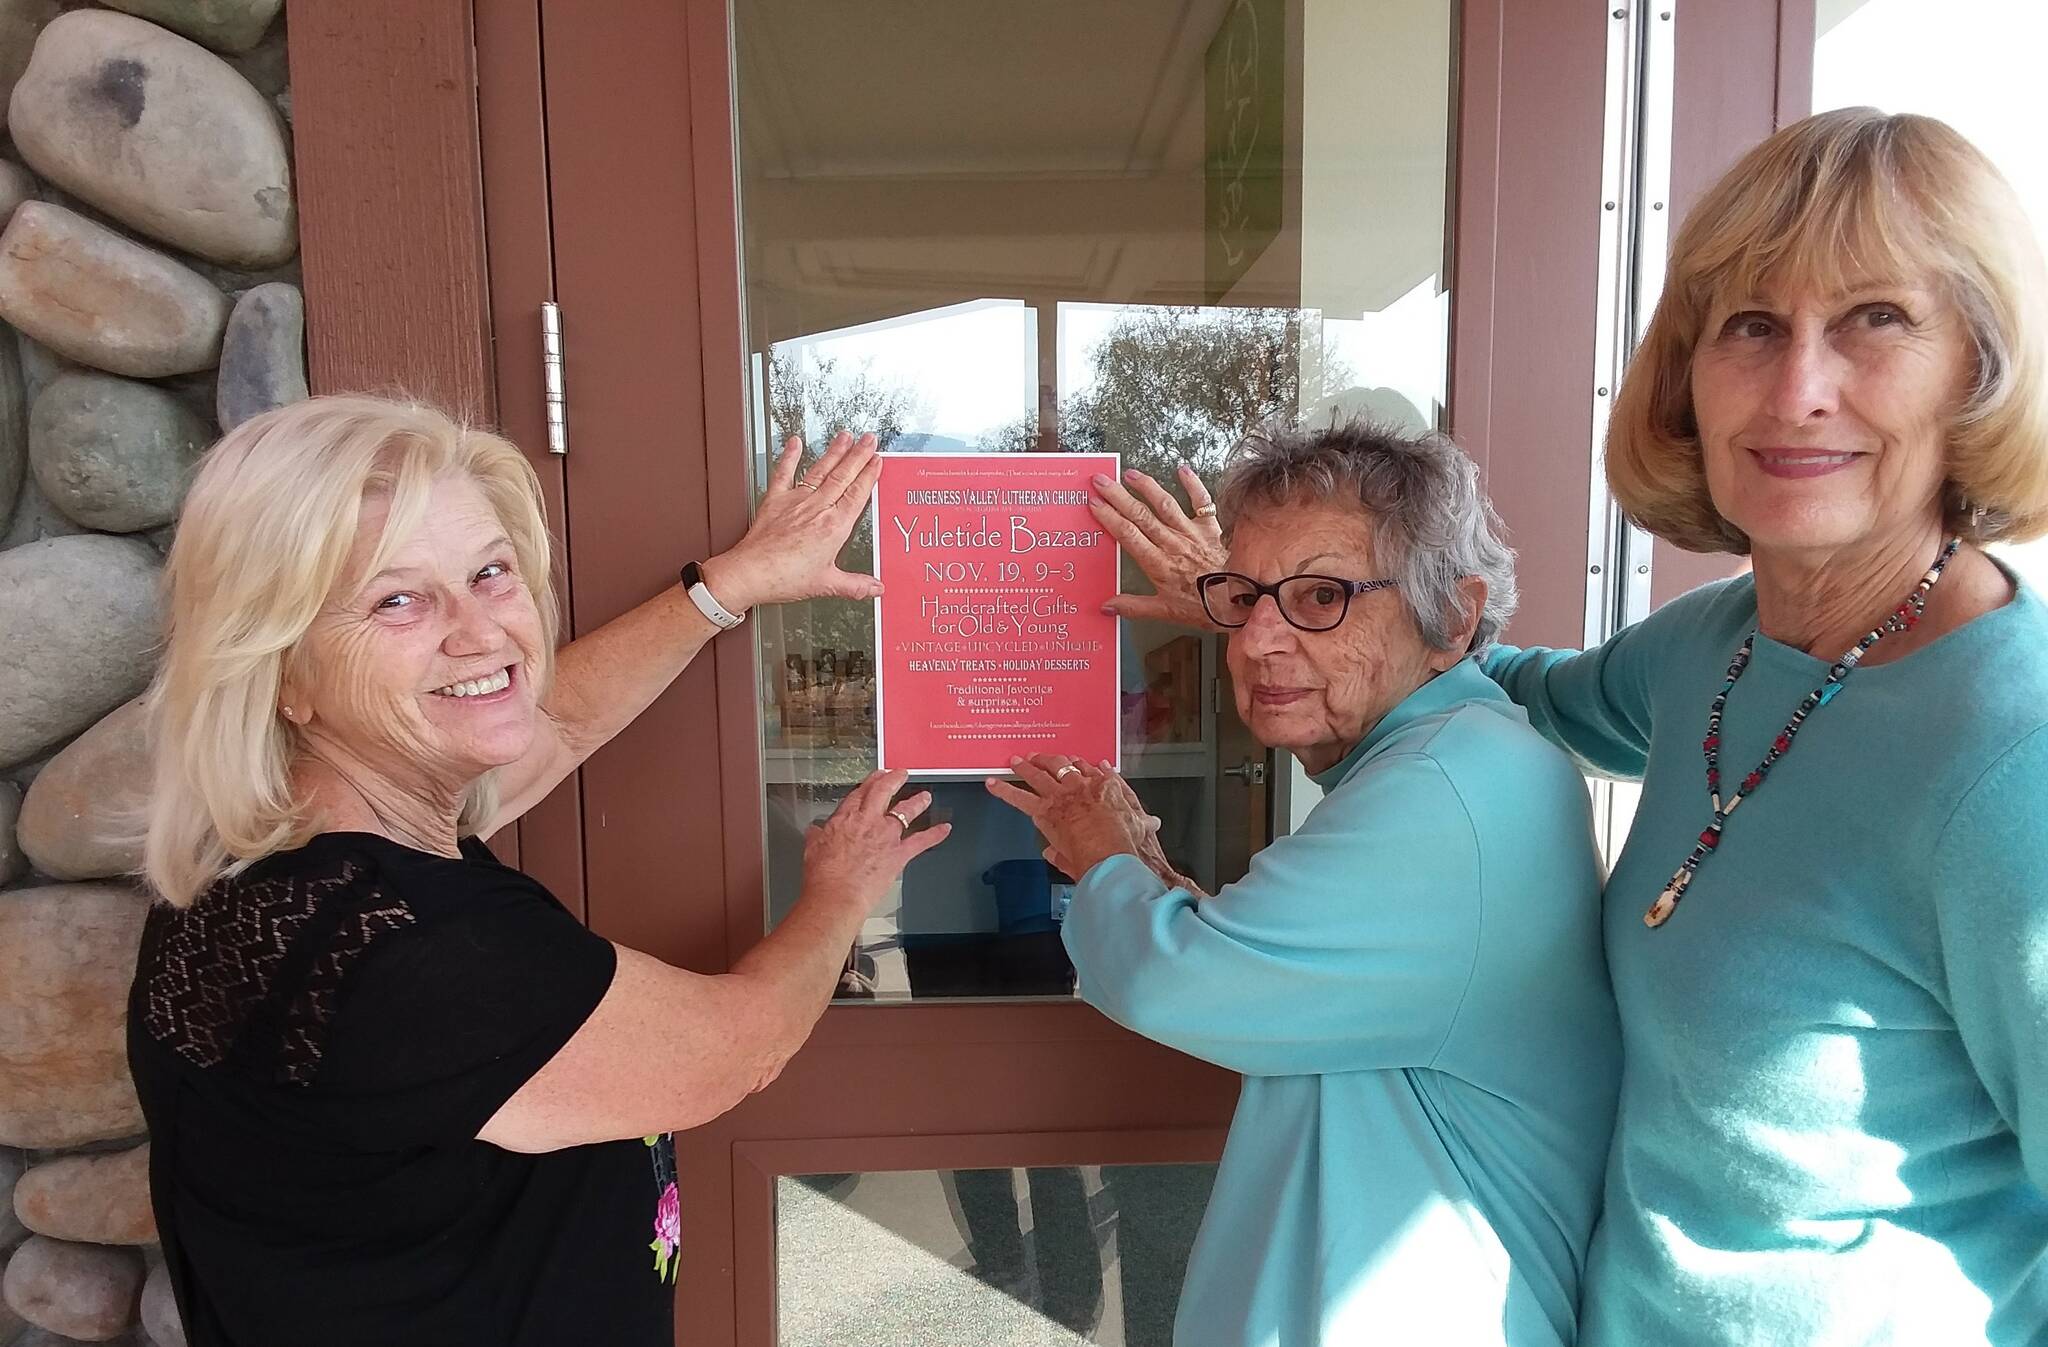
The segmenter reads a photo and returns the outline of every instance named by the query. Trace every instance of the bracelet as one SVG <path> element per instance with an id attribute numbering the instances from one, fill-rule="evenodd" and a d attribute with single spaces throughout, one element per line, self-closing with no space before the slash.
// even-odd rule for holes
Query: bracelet
<path id="1" fill-rule="evenodd" d="M 721 605 L 705 584 L 700 563 L 692 561 L 681 569 L 681 582 L 693 603 L 707 619 L 723 630 L 735 629 L 745 621 L 745 614 L 735 615 Z"/>

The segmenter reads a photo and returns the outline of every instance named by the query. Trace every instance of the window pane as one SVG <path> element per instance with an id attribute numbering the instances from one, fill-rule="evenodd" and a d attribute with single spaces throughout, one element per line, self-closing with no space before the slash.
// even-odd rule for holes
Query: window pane
<path id="1" fill-rule="evenodd" d="M 942 1341 L 989 1347 L 1063 1347 L 1072 1344 L 1166 1347 L 1190 1249 L 1213 1182 L 1213 1165 L 1141 1165 L 1125 1166 L 931 1171 L 796 1176 L 777 1180 L 777 1341 L 796 1347 L 852 1347 Z"/>
<path id="2" fill-rule="evenodd" d="M 1213 482 L 1233 444 L 1266 420 L 1359 414 L 1420 428 L 1443 420 L 1449 331 L 1445 249 L 1453 38 L 1452 0 L 1174 0 L 963 7 L 948 0 L 908 0 L 882 25 L 860 6 L 733 0 L 739 220 L 755 473 L 789 434 L 819 450 L 835 429 L 874 430 L 891 451 L 1106 452 L 1167 481 L 1183 459 Z M 1048 872 L 1032 827 L 972 781 L 929 782 L 953 839 L 915 863 L 850 960 L 843 995 L 878 1000 L 1072 994 L 1058 928 L 1065 877 Z M 1159 623 L 1122 623 L 1119 711 L 1126 774 L 1165 826 L 1161 841 L 1176 867 L 1212 888 L 1238 876 L 1272 833 L 1267 754 L 1237 722 L 1220 638 Z M 876 647 L 871 605 L 821 600 L 759 615 L 769 924 L 797 899 L 803 833 L 875 764 Z M 863 522 L 842 561 L 868 567 L 873 538 Z M 1147 588 L 1127 561 L 1124 588 Z"/>

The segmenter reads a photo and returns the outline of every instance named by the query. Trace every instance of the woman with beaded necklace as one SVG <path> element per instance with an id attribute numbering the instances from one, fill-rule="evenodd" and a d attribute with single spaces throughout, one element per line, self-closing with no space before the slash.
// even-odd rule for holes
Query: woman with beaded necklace
<path id="1" fill-rule="evenodd" d="M 2010 189 L 1976 150 L 1941 122 L 1854 108 L 1806 119 L 1760 144 L 1697 205 L 1676 240 L 1664 295 L 1618 398 L 1608 446 L 1609 481 L 1625 512 L 1684 549 L 1749 555 L 1752 574 L 1697 590 L 1587 654 L 1504 650 L 1487 668 L 1544 732 L 1598 771 L 1643 779 L 1642 805 L 1607 889 L 1607 951 L 1625 1028 L 1620 1117 L 1585 1290 L 1584 1344 L 2038 1344 L 2048 1339 L 2048 661 L 2048 609 L 1982 546 L 2048 532 L 2048 287 L 2038 246 Z"/>
<path id="2" fill-rule="evenodd" d="M 1587 653 L 1498 648 L 1484 666 L 1544 733 L 1596 772 L 1643 780 L 1640 808 L 1606 891 L 1606 949 L 1623 1024 L 1623 1085 L 1602 1215 L 1583 1284 L 1584 1347 L 1886 1344 L 2037 1346 L 2048 1337 L 2048 608 L 1983 546 L 2048 533 L 2048 286 L 2038 245 L 2011 190 L 1976 149 L 1939 121 L 1852 108 L 1790 125 L 1754 149 L 1695 208 L 1674 243 L 1664 294 L 1618 397 L 1606 455 L 1612 491 L 1633 521 L 1683 549 L 1748 555 L 1753 573 L 1696 590 Z M 1120 490 L 1098 508 L 1163 591 L 1145 604 L 1183 609 L 1183 573 L 1203 568 L 1203 527 L 1147 482 L 1147 508 Z"/>

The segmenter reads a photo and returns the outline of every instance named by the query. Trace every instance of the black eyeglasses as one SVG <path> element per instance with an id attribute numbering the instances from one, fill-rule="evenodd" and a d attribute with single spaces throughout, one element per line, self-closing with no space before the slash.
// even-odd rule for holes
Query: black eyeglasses
<path id="1" fill-rule="evenodd" d="M 1352 580 L 1314 574 L 1291 575 L 1269 585 L 1242 574 L 1226 571 L 1201 574 L 1194 583 L 1208 617 L 1222 628 L 1233 629 L 1245 626 L 1261 597 L 1272 596 L 1284 620 L 1299 631 L 1314 632 L 1330 630 L 1343 623 L 1353 596 L 1395 586 L 1394 579 Z"/>

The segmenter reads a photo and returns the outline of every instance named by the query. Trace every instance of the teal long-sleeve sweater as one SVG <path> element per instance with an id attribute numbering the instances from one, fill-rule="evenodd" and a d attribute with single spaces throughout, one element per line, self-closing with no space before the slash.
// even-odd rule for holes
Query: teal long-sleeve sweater
<path id="1" fill-rule="evenodd" d="M 1746 577 L 1696 590 L 1589 653 L 1499 650 L 1485 664 L 1541 731 L 1595 770 L 1644 781 L 1639 811 L 1605 893 L 1607 955 L 1623 1020 L 1624 1072 L 1615 1143 L 1582 1303 L 1584 1347 L 1967 1347 L 2048 1345 L 2048 816 L 2048 611 L 2032 591 L 1899 661 L 1856 670 L 1737 813 L 1666 926 L 1648 930 L 1640 919 L 1710 818 L 1700 740 L 1731 655 L 1757 622 L 1754 582 Z M 1721 769 L 1731 784 L 1750 770 L 1828 664 L 1760 635 L 1722 723 Z"/>
<path id="2" fill-rule="evenodd" d="M 1174 1333 L 1177 1347 L 1570 1347 L 1578 1289 L 1611 1128 L 1619 1036 L 1600 951 L 1597 876 L 1584 786 L 1566 758 L 1545 743 L 1470 660 L 1413 692 L 1343 761 L 1316 779 L 1327 792 L 1298 830 L 1259 853 L 1247 877 L 1208 899 L 1168 887 L 1131 855 L 1101 861 L 1079 883 L 1064 932 L 1085 998 L 1131 1029 L 1246 1076 L 1213 1193 L 1188 1269 Z"/>

